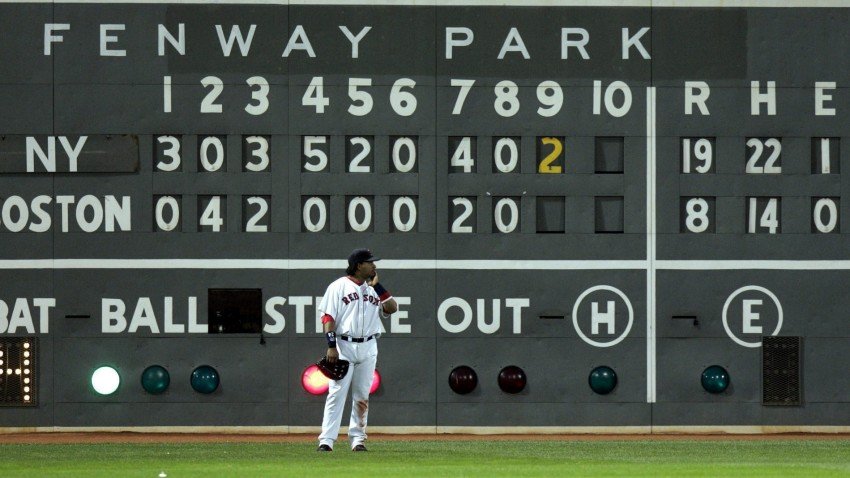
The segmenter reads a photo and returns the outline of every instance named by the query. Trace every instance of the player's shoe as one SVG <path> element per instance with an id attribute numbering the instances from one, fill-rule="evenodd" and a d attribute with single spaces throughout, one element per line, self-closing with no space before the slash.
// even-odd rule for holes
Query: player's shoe
<path id="1" fill-rule="evenodd" d="M 317 451 L 320 452 L 331 452 L 333 451 L 331 447 L 325 444 L 322 444 L 318 446 Z"/>
<path id="2" fill-rule="evenodd" d="M 357 452 L 363 452 L 368 451 L 366 447 L 362 444 L 358 444 L 352 448 L 352 451 Z"/>

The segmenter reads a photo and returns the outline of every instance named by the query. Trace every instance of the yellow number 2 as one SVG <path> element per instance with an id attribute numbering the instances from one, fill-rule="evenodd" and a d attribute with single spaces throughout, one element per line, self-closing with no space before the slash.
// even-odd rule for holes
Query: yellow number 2
<path id="1" fill-rule="evenodd" d="M 557 160 L 563 150 L 562 142 L 558 138 L 552 137 L 542 137 L 541 141 L 543 145 L 553 145 L 553 151 L 541 161 L 538 168 L 538 173 L 558 174 L 562 172 L 562 166 L 558 165 L 554 166 L 550 165 Z"/>

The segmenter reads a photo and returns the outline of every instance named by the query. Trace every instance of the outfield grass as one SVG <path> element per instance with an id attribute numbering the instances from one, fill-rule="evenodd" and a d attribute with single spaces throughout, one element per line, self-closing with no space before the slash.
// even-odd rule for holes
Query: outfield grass
<path id="1" fill-rule="evenodd" d="M 777 440 L 756 440 L 691 441 L 687 440 L 589 441 L 370 441 L 368 453 L 351 453 L 343 441 L 333 453 L 318 454 L 313 443 L 48 444 L 0 444 L 0 477 L 76 476 L 87 477 L 157 477 L 162 470 L 171 478 L 193 477 L 290 476 L 354 477 L 455 476 L 485 477 L 496 476 L 588 476 L 597 477 L 620 476 L 780 476 L 785 477 L 850 476 L 850 440 Z"/>

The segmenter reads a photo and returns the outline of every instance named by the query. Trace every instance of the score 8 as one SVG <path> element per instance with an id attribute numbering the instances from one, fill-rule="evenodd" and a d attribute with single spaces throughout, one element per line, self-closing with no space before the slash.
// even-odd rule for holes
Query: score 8
<path id="1" fill-rule="evenodd" d="M 699 233 L 708 232 L 714 232 L 714 211 L 715 197 L 686 197 L 682 199 L 682 215 L 683 219 L 682 223 L 681 232 Z"/>

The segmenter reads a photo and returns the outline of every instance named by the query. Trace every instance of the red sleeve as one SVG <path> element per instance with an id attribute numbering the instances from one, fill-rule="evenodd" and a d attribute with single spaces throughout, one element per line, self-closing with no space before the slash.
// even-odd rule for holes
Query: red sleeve
<path id="1" fill-rule="evenodd" d="M 325 324 L 329 322 L 333 322 L 334 320 L 332 316 L 328 314 L 324 314 L 322 317 L 322 324 Z"/>

